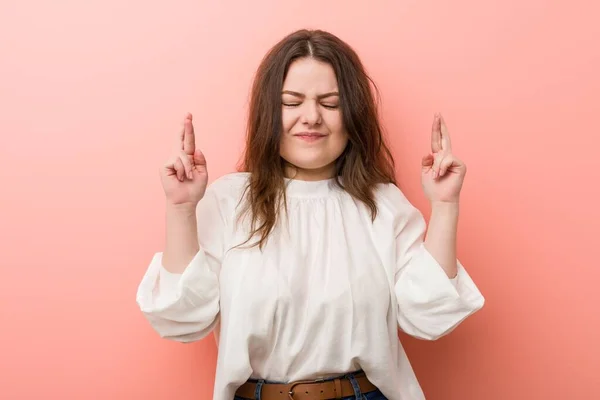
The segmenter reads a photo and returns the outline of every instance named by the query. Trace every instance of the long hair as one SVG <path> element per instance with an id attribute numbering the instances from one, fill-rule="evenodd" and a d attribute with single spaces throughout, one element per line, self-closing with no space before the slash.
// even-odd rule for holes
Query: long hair
<path id="1" fill-rule="evenodd" d="M 287 202 L 285 190 L 285 163 L 280 154 L 280 142 L 283 128 L 281 95 L 284 81 L 291 62 L 301 58 L 310 58 L 330 64 L 334 69 L 338 85 L 343 125 L 348 134 L 348 144 L 336 162 L 336 184 L 369 208 L 373 220 L 378 212 L 372 189 L 379 183 L 395 183 L 395 171 L 394 160 L 384 139 L 378 116 L 378 89 L 366 72 L 356 52 L 347 44 L 331 33 L 320 30 L 299 30 L 285 37 L 267 52 L 257 70 L 251 91 L 245 151 L 238 171 L 250 173 L 248 184 L 244 192 L 245 206 L 242 214 L 249 212 L 251 217 L 251 233 L 246 243 L 255 235 L 260 238 L 255 244 L 262 249 Z"/>

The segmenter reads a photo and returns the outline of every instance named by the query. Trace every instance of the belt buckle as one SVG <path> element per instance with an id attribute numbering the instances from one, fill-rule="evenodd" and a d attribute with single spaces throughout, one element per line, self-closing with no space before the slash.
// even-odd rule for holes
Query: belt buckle
<path id="1" fill-rule="evenodd" d="M 320 383 L 324 383 L 326 379 L 321 378 L 311 381 L 301 381 L 294 383 L 288 392 L 288 396 L 290 400 L 294 400 L 293 395 L 294 397 L 294 393 L 293 391 L 294 387 L 300 384 Z"/>

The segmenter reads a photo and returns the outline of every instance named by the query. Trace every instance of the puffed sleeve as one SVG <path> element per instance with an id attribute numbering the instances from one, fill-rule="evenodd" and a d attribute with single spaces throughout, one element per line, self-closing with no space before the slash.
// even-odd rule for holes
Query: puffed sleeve
<path id="1" fill-rule="evenodd" d="M 483 307 L 484 298 L 462 264 L 457 259 L 458 274 L 451 279 L 423 244 L 427 225 L 420 211 L 412 205 L 397 187 L 394 194 L 397 210 L 395 223 L 396 245 L 396 268 L 394 289 L 398 304 L 398 313 L 397 318 L 400 329 L 412 336 L 427 340 L 435 340 L 449 333 L 468 317 Z"/>
<path id="2" fill-rule="evenodd" d="M 137 294 L 137 303 L 141 311 L 156 332 L 162 337 L 181 342 L 192 342 L 203 338 L 211 332 L 217 323 L 219 315 L 219 274 L 224 245 L 224 236 L 226 221 L 221 210 L 218 197 L 213 186 L 209 186 L 197 207 L 199 251 L 189 263 L 183 273 L 171 273 L 164 268 L 162 262 L 162 252 L 155 253 L 138 287 Z"/>

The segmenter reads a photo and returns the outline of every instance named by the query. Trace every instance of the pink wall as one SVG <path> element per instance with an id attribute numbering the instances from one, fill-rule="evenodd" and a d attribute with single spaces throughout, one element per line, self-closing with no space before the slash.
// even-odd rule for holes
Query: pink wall
<path id="1" fill-rule="evenodd" d="M 554 2 L 537 0 L 379 1 L 305 1 L 169 2 L 119 1 L 4 1 L 0 8 L 0 175 L 2 186 L 0 214 L 0 399 L 203 399 L 211 397 L 216 352 L 213 339 L 186 346 L 159 339 L 134 304 L 136 287 L 150 258 L 163 244 L 163 197 L 157 170 L 169 152 L 184 112 L 194 113 L 199 144 L 207 156 L 212 179 L 233 169 L 241 148 L 248 89 L 253 71 L 266 49 L 289 31 L 305 26 L 327 28 L 353 44 L 383 91 L 385 121 L 398 159 L 400 180 L 410 198 L 427 213 L 419 181 L 419 162 L 428 145 L 430 124 L 434 110 L 445 113 L 456 153 L 469 164 L 460 229 L 459 255 L 488 299 L 485 308 L 448 337 L 433 343 L 403 338 L 429 400 L 600 399 L 600 369 L 598 292 L 599 162 L 600 29 L 597 18 L 600 7 L 589 1 Z"/>

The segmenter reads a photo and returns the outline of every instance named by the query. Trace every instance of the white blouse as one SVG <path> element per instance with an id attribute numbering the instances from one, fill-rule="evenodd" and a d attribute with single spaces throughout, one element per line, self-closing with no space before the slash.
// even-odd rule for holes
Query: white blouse
<path id="1" fill-rule="evenodd" d="M 162 337 L 183 342 L 198 341 L 214 331 L 219 349 L 214 391 L 214 400 L 232 400 L 237 388 L 249 378 L 259 378 L 281 382 L 329 377 L 361 369 L 389 400 L 415 400 L 425 398 L 398 338 L 398 327 L 408 334 L 431 341 L 450 332 L 462 321 L 483 306 L 484 298 L 461 264 L 455 279 L 449 279 L 441 267 L 422 244 L 426 226 L 423 216 L 394 185 L 379 185 L 375 194 L 380 213 L 373 223 L 369 209 L 332 184 L 332 180 L 316 181 L 287 180 L 288 210 L 274 230 L 262 252 L 257 248 L 232 248 L 247 239 L 249 221 L 237 223 L 237 207 L 248 177 L 248 173 L 233 173 L 220 178 L 209 186 L 197 209 L 200 250 L 182 274 L 172 274 L 162 267 L 160 252 L 155 254 L 138 288 L 137 303 L 152 326 Z"/>

